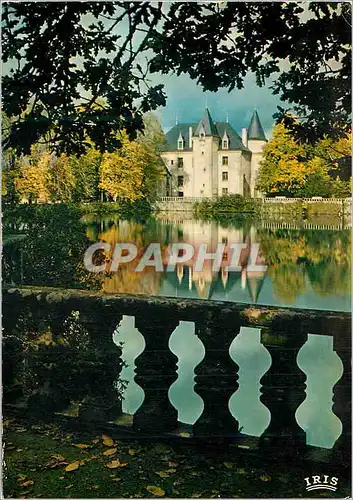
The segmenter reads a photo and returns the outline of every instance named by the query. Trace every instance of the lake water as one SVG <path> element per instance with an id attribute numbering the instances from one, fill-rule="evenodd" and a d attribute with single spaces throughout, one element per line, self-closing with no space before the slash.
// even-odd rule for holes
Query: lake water
<path id="1" fill-rule="evenodd" d="M 4 218 L 3 278 L 5 283 L 41 285 L 99 290 L 115 292 L 235 302 L 337 311 L 350 311 L 351 297 L 351 231 L 338 227 L 333 229 L 278 228 L 269 221 L 239 220 L 227 223 L 206 222 L 189 218 L 174 220 L 151 218 L 146 221 L 120 220 L 113 216 L 99 218 L 89 215 L 81 217 L 67 209 L 52 210 L 46 213 L 32 217 Z M 92 274 L 83 267 L 83 255 L 88 246 L 97 241 L 108 242 L 113 248 L 116 243 L 132 242 L 142 249 L 153 243 L 159 243 L 165 251 L 171 243 L 183 242 L 192 244 L 196 249 L 205 242 L 211 252 L 218 243 L 228 244 L 250 242 L 259 244 L 262 263 L 267 264 L 267 270 L 262 272 L 248 272 L 245 266 L 240 272 L 213 271 L 210 262 L 198 273 L 189 265 L 179 265 L 174 272 L 156 272 L 152 266 L 139 273 L 134 272 L 136 262 L 121 266 L 116 273 Z M 308 444 L 331 448 L 341 432 L 341 422 L 332 412 L 332 387 L 342 375 L 342 363 L 333 349 L 331 337 L 309 334 L 308 340 L 299 353 L 297 362 L 308 378 L 307 398 L 297 410 L 296 417 L 299 424 L 306 432 Z M 260 436 L 269 423 L 270 412 L 260 401 L 260 379 L 270 366 L 271 360 L 269 353 L 260 342 L 260 333 L 258 329 L 242 328 L 230 349 L 230 356 L 239 366 L 239 388 L 229 400 L 229 409 L 247 435 Z M 178 380 L 171 386 L 169 394 L 172 404 L 177 408 L 180 421 L 191 424 L 197 420 L 203 409 L 202 399 L 194 391 L 194 369 L 204 357 L 204 348 L 200 340 L 195 336 L 193 323 L 181 322 L 170 338 L 170 348 L 178 357 Z M 129 382 L 124 395 L 123 411 L 133 414 L 143 401 L 143 390 L 134 381 L 134 359 L 144 350 L 144 339 L 134 326 L 134 317 L 124 317 L 114 336 L 116 342 L 124 341 L 123 357 L 127 364 L 120 377 Z"/>

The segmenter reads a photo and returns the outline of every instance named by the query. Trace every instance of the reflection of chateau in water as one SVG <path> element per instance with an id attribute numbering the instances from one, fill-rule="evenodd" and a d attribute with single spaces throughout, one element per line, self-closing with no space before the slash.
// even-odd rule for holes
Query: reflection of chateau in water
<path id="1" fill-rule="evenodd" d="M 333 231 L 279 228 L 264 227 L 263 221 L 231 223 L 226 227 L 216 222 L 207 222 L 190 218 L 174 220 L 161 220 L 151 219 L 144 225 L 129 221 L 115 220 L 107 219 L 88 227 L 87 234 L 92 241 L 103 240 L 113 245 L 119 242 L 134 242 L 143 251 L 151 242 L 159 242 L 164 252 L 164 273 L 156 272 L 153 267 L 147 267 L 141 274 L 134 271 L 138 261 L 127 264 L 115 273 L 104 275 L 102 289 L 108 292 L 114 292 L 144 294 L 272 305 L 289 305 L 301 308 L 312 308 L 334 310 L 350 310 L 350 230 Z M 260 252 L 257 264 L 268 266 L 267 272 L 254 272 L 247 269 L 247 250 L 245 249 L 240 258 L 242 270 L 238 272 L 230 272 L 225 269 L 230 262 L 232 254 L 228 247 L 234 243 L 259 244 Z M 193 246 L 195 252 L 193 258 L 186 263 L 177 265 L 174 272 L 166 272 L 167 256 L 167 247 L 173 243 L 187 243 Z M 194 270 L 199 246 L 206 243 L 208 253 L 214 253 L 219 243 L 226 246 L 220 271 L 212 271 L 213 260 L 206 260 L 201 271 Z"/>
<path id="2" fill-rule="evenodd" d="M 250 248 L 250 244 L 255 243 L 256 232 L 253 227 L 249 230 L 243 228 L 223 227 L 215 223 L 204 223 L 193 220 L 188 220 L 178 224 L 176 230 L 178 240 L 192 245 L 195 251 L 194 256 L 188 265 L 177 264 L 176 273 L 166 273 L 160 294 L 173 287 L 176 295 L 180 294 L 184 297 L 210 299 L 219 298 L 225 296 L 230 301 L 234 290 L 241 289 L 244 295 L 249 294 L 249 301 L 256 302 L 260 292 L 265 272 L 256 273 L 246 269 L 247 257 L 243 257 L 243 268 L 241 272 L 229 272 L 226 268 L 230 263 L 232 252 L 230 245 L 236 243 L 243 243 L 247 241 L 247 247 Z M 207 244 L 207 253 L 214 253 L 220 243 L 226 245 L 220 271 L 212 271 L 213 260 L 206 260 L 201 271 L 195 271 L 195 264 L 199 247 L 203 244 Z"/>
<path id="3" fill-rule="evenodd" d="M 196 220 L 190 217 L 179 217 L 150 218 L 144 222 L 129 221 L 110 215 L 103 218 L 90 215 L 81 218 L 74 212 L 64 208 L 55 217 L 52 213 L 44 225 L 40 219 L 23 218 L 9 226 L 5 219 L 2 269 L 5 283 L 33 285 L 53 285 L 94 290 L 100 289 L 110 293 L 115 292 L 176 297 L 183 297 L 268 305 L 346 311 L 350 311 L 351 234 L 349 229 L 316 229 L 277 227 L 273 227 L 273 221 L 238 219 L 234 217 L 221 223 Z M 186 265 L 181 265 L 173 272 L 156 272 L 153 267 L 148 267 L 141 273 L 134 272 L 137 263 L 133 262 L 121 267 L 116 273 L 97 274 L 88 272 L 83 266 L 83 255 L 89 245 L 99 240 L 103 240 L 113 245 L 119 242 L 133 242 L 140 248 L 142 253 L 150 243 L 160 243 L 165 257 L 168 246 L 174 243 L 185 242 L 194 246 L 196 251 L 201 244 L 207 244 L 209 253 L 220 244 L 244 243 L 249 241 L 260 244 L 260 254 L 268 268 L 266 273 L 252 274 L 245 268 L 240 272 L 229 272 L 225 270 L 226 258 L 220 272 L 212 272 L 212 261 L 206 261 L 202 271 L 198 272 Z M 16 231 L 22 233 L 16 236 Z"/>

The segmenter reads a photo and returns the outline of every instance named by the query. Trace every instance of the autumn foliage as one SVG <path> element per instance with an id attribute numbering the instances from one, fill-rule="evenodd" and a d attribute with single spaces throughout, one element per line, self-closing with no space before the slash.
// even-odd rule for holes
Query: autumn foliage
<path id="1" fill-rule="evenodd" d="M 264 156 L 261 163 L 257 183 L 257 189 L 267 195 L 275 194 L 279 195 L 304 197 L 319 196 L 350 196 L 350 181 L 341 179 L 340 160 L 349 157 L 351 153 L 351 134 L 334 141 L 328 138 L 323 139 L 315 145 L 308 145 L 297 142 L 291 133 L 281 122 L 274 127 L 272 139 L 267 144 L 264 149 Z"/>

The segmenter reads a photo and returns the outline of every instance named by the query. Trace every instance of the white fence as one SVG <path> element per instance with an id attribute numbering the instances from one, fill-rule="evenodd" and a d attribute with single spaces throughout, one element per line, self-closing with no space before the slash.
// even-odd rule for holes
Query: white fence
<path id="1" fill-rule="evenodd" d="M 318 197 L 306 198 L 296 198 L 278 197 L 273 198 L 263 198 L 262 201 L 264 203 L 294 203 L 298 202 L 315 203 L 327 203 L 336 204 L 351 203 L 353 199 L 349 198 L 322 198 Z"/>
<path id="2" fill-rule="evenodd" d="M 157 200 L 159 201 L 166 202 L 171 202 L 190 203 L 201 202 L 201 201 L 214 199 L 215 198 L 197 197 L 161 197 Z"/>
<path id="3" fill-rule="evenodd" d="M 321 203 L 327 203 L 336 204 L 351 203 L 353 198 L 321 198 L 321 197 L 303 198 L 273 197 L 275 198 L 256 198 L 253 200 L 261 200 L 262 203 L 294 203 L 298 202 Z M 158 201 L 167 202 L 192 203 L 199 202 L 207 200 L 213 200 L 218 197 L 180 197 L 176 196 L 174 197 L 162 197 L 158 199 Z"/>

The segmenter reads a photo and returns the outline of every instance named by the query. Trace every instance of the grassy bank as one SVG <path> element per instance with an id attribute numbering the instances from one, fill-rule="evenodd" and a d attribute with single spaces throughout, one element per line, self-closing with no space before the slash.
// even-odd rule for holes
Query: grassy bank
<path id="1" fill-rule="evenodd" d="M 316 471 L 315 467 L 308 466 L 296 467 L 280 462 L 276 464 L 257 464 L 252 460 L 245 463 L 234 453 L 222 447 L 189 449 L 188 444 L 152 442 L 137 442 L 132 440 L 114 441 L 96 434 L 80 436 L 65 432 L 55 425 L 23 425 L 13 420 L 5 420 L 4 440 L 5 444 L 5 466 L 3 474 L 5 498 L 149 498 L 158 497 L 181 498 L 251 498 L 306 497 L 303 478 Z M 349 480 L 341 477 L 337 493 L 312 492 L 313 497 L 346 497 L 350 495 Z"/>

